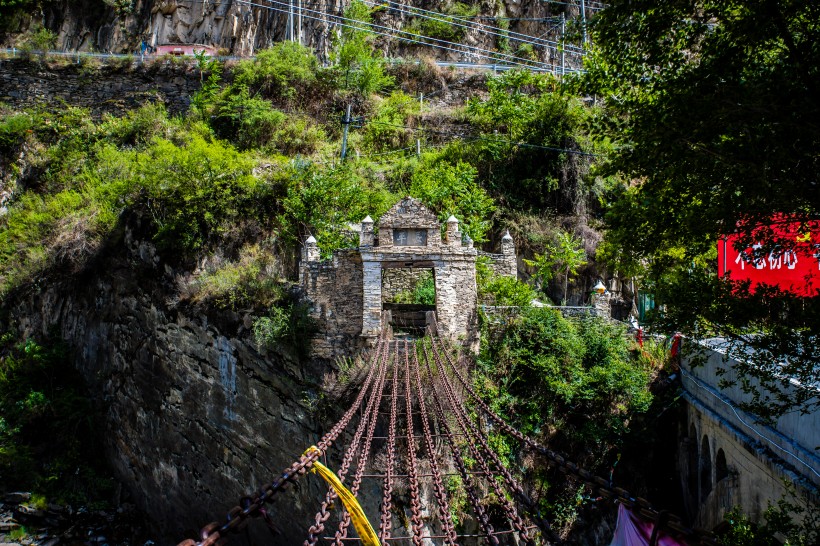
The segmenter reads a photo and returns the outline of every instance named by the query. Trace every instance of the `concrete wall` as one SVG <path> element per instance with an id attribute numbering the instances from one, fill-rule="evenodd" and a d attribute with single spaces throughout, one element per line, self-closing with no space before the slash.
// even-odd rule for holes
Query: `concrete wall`
<path id="1" fill-rule="evenodd" d="M 679 463 L 683 488 L 688 492 L 686 502 L 690 514 L 698 524 L 708 528 L 721 522 L 726 511 L 737 505 L 754 519 L 761 517 L 770 503 L 775 503 L 788 492 L 783 480 L 795 484 L 798 489 L 819 500 L 817 488 L 820 483 L 820 458 L 814 448 L 820 445 L 820 413 L 802 415 L 796 411 L 783 416 L 770 426 L 760 422 L 755 416 L 741 410 L 739 404 L 750 399 L 739 386 L 719 388 L 721 379 L 737 379 L 724 351 L 712 343 L 712 347 L 688 345 L 681 367 L 682 380 L 687 402 L 687 421 L 682 424 Z"/>

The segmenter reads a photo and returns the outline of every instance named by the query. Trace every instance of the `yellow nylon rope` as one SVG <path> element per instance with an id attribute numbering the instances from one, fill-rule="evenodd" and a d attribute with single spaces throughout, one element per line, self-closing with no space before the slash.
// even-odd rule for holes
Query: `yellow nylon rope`
<path id="1" fill-rule="evenodd" d="M 358 534 L 362 542 L 366 546 L 380 546 L 379 539 L 368 520 L 356 497 L 343 485 L 334 472 L 318 461 L 313 462 L 311 472 L 319 474 L 331 487 L 333 487 L 345 508 L 350 515 L 352 523 Z M 316 446 L 311 446 L 304 454 L 306 455 L 312 451 L 321 452 Z"/>

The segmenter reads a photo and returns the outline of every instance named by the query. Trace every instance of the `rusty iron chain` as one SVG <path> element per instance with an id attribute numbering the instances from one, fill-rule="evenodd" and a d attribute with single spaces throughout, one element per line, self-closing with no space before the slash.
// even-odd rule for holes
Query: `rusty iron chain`
<path id="1" fill-rule="evenodd" d="M 368 424 L 365 443 L 357 461 L 357 467 L 353 483 L 350 490 L 353 495 L 357 496 L 361 483 L 363 473 L 372 444 L 376 424 L 378 420 L 375 412 L 374 417 Z M 348 530 L 351 523 L 351 518 L 349 513 L 344 509 L 343 514 L 334 538 L 334 542 L 336 546 L 342 546 L 344 540 L 347 536 Z M 379 381 L 378 388 L 374 391 L 375 403 L 375 411 L 377 412 L 382 400 L 385 383 L 386 373 L 388 366 L 385 366 Z M 388 341 L 388 347 L 391 342 Z"/>
<path id="2" fill-rule="evenodd" d="M 429 418 L 423 393 L 417 349 L 414 343 L 412 364 L 414 377 L 416 384 L 420 416 L 422 424 L 424 440 L 429 459 L 434 487 L 434 495 L 437 501 L 442 522 L 442 528 L 446 537 L 445 542 L 450 546 L 457 546 L 457 537 L 452 520 L 446 491 L 444 487 L 436 458 L 435 451 L 429 424 Z"/>
<path id="3" fill-rule="evenodd" d="M 422 521 L 417 473 L 416 450 L 412 412 L 412 397 L 410 377 L 409 343 L 405 339 L 404 346 L 405 372 L 405 405 L 407 424 L 407 470 L 409 486 L 411 521 L 411 535 L 414 546 L 422 546 Z"/>
<path id="4" fill-rule="evenodd" d="M 462 455 L 453 437 L 440 401 L 435 385 L 426 345 L 422 344 L 427 374 L 432 395 L 434 411 L 437 417 L 441 429 L 450 448 L 456 468 L 459 473 L 466 492 L 483 532 L 491 545 L 498 546 L 499 542 L 485 509 L 482 505 L 474 487 L 472 479 L 466 468 Z"/>
<path id="5" fill-rule="evenodd" d="M 473 437 L 491 460 L 494 466 L 501 475 L 506 485 L 521 504 L 525 506 L 529 514 L 535 521 L 543 533 L 548 536 L 555 543 L 563 542 L 555 532 L 550 523 L 540 516 L 540 510 L 534 501 L 527 495 L 522 486 L 501 461 L 498 455 L 490 447 L 486 437 L 468 415 L 463 404 L 456 404 L 455 390 L 447 374 L 442 371 L 441 376 L 447 390 L 449 391 L 454 410 L 460 412 Z M 446 347 L 441 347 L 441 351 L 450 366 L 455 366 Z M 432 338 L 432 347 L 434 354 L 438 354 L 436 347 L 436 338 Z"/>
<path id="6" fill-rule="evenodd" d="M 225 523 L 212 522 L 204 526 L 200 531 L 199 536 L 200 540 L 187 539 L 179 543 L 178 546 L 210 546 L 216 544 L 224 544 L 227 533 L 237 530 L 250 517 L 267 516 L 263 508 L 265 504 L 272 501 L 274 495 L 286 489 L 288 485 L 292 485 L 309 471 L 313 464 L 330 446 L 347 426 L 364 398 L 366 392 L 373 375 L 372 367 L 354 403 L 336 424 L 325 434 L 317 445 L 318 450 L 312 450 L 308 453 L 302 455 L 277 478 L 265 486 L 258 492 L 251 496 L 242 498 L 239 505 L 234 507 L 228 512 Z"/>
<path id="7" fill-rule="evenodd" d="M 343 484 L 353 458 L 357 451 L 369 419 L 375 419 L 378 409 L 374 405 L 376 397 L 372 395 L 357 427 L 350 445 L 345 454 L 338 475 L 339 479 Z M 334 488 L 329 488 L 319 510 L 316 515 L 314 525 L 309 528 L 308 538 L 302 546 L 315 546 L 325 528 L 325 524 L 330 516 L 330 506 L 338 496 Z M 370 365 L 377 369 L 376 376 L 380 377 L 387 365 L 387 343 L 380 341 L 374 360 Z"/>
<path id="8" fill-rule="evenodd" d="M 434 360 L 439 371 L 440 382 L 451 409 L 451 411 L 464 435 L 468 439 L 466 443 L 470 452 L 484 474 L 489 484 L 499 501 L 506 516 L 520 536 L 522 542 L 530 546 L 534 546 L 534 541 L 529 535 L 526 525 L 494 477 L 482 451 L 491 452 L 488 445 L 472 428 L 467 425 L 467 420 L 451 386 L 447 379 L 445 369 L 435 345 L 435 340 L 431 340 L 431 347 Z M 477 438 L 482 450 L 477 449 L 474 443 L 470 441 L 470 429 Z"/>
<path id="9" fill-rule="evenodd" d="M 629 508 L 635 510 L 642 517 L 657 524 L 661 524 L 666 529 L 694 539 L 700 544 L 707 546 L 718 546 L 714 533 L 703 529 L 692 528 L 684 524 L 683 520 L 675 514 L 667 513 L 664 520 L 661 516 L 665 511 L 655 509 L 649 501 L 643 498 L 633 496 L 627 491 L 619 487 L 615 487 L 605 478 L 595 475 L 572 462 L 567 460 L 559 454 L 539 444 L 510 425 L 494 412 L 489 407 L 477 394 L 468 383 L 454 364 L 450 363 L 451 368 L 458 380 L 478 406 L 505 432 L 532 450 L 544 456 L 563 473 L 573 476 L 586 484 L 603 498 L 609 500 L 617 500 Z"/>
<path id="10" fill-rule="evenodd" d="M 393 477 L 395 462 L 396 432 L 398 390 L 398 346 L 396 342 L 396 350 L 393 354 L 393 368 L 392 391 L 390 420 L 388 432 L 386 474 L 383 485 L 383 496 L 381 510 L 379 538 L 383 543 L 391 538 L 393 481 Z"/>

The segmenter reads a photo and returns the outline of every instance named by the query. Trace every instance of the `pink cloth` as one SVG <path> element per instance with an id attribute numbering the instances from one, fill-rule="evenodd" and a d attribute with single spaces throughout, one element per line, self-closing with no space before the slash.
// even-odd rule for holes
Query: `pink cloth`
<path id="1" fill-rule="evenodd" d="M 645 521 L 641 519 L 624 505 L 619 503 L 617 523 L 613 539 L 609 546 L 648 546 L 653 531 L 654 523 Z M 657 543 L 658 546 L 687 546 L 686 544 L 670 537 L 666 534 L 660 531 Z"/>

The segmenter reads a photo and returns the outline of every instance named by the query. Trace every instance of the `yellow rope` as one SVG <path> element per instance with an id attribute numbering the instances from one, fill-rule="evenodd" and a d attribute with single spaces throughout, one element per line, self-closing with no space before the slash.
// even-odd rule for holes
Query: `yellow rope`
<path id="1" fill-rule="evenodd" d="M 328 468 L 317 460 L 313 463 L 311 472 L 319 474 L 336 492 L 350 516 L 353 524 L 362 542 L 366 546 L 380 546 L 379 540 L 368 520 L 356 497 L 345 487 L 332 470 Z M 315 446 L 311 446 L 304 454 L 306 455 L 311 452 L 315 451 L 321 454 L 321 451 Z"/>

